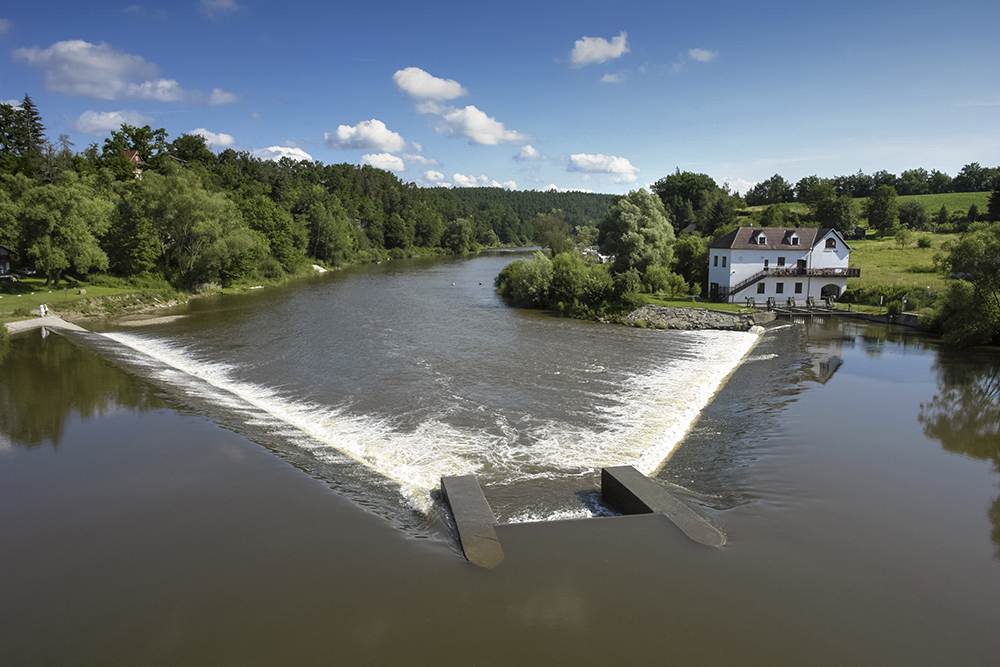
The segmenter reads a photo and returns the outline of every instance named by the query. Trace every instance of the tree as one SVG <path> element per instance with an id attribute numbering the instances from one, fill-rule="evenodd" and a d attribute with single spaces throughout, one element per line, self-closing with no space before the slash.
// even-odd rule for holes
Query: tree
<path id="1" fill-rule="evenodd" d="M 986 216 L 989 221 L 1000 221 L 1000 179 L 994 184 L 994 188 L 989 199 Z"/>
<path id="2" fill-rule="evenodd" d="M 762 205 L 789 202 L 794 199 L 794 191 L 791 185 L 779 174 L 775 174 L 774 176 L 753 186 L 747 193 L 745 198 L 748 205 Z"/>
<path id="3" fill-rule="evenodd" d="M 536 240 L 544 247 L 549 249 L 553 257 L 574 247 L 569 227 L 565 220 L 562 212 L 558 210 L 553 210 L 546 213 L 540 213 L 535 217 L 534 224 L 536 231 Z"/>
<path id="4" fill-rule="evenodd" d="M 815 175 L 804 177 L 797 182 L 794 188 L 795 200 L 809 204 L 814 203 L 819 196 L 826 191 L 827 187 L 832 188 L 828 180 L 822 179 Z"/>
<path id="5" fill-rule="evenodd" d="M 200 163 L 206 165 L 210 165 L 214 163 L 216 159 L 215 154 L 209 149 L 205 140 L 202 136 L 193 134 L 183 134 L 170 143 L 168 149 L 169 153 L 175 158 L 185 163 Z"/>
<path id="6" fill-rule="evenodd" d="M 452 254 L 459 255 L 465 254 L 475 249 L 475 231 L 474 226 L 470 220 L 463 218 L 459 218 L 449 222 L 444 231 L 441 242 L 442 246 L 452 252 Z"/>
<path id="7" fill-rule="evenodd" d="M 650 264 L 669 266 L 672 258 L 672 246 L 674 239 L 674 231 L 661 200 L 643 188 L 630 192 L 619 199 L 599 226 L 598 242 L 603 253 L 615 256 L 611 273 L 623 273 L 633 268 L 641 275 Z"/>
<path id="8" fill-rule="evenodd" d="M 133 181 L 127 185 L 119 200 L 108 231 L 103 240 L 103 244 L 107 251 L 110 269 L 118 275 L 131 276 L 153 272 L 161 255 L 162 249 L 156 228 L 151 218 L 141 191 Z"/>
<path id="9" fill-rule="evenodd" d="M 670 212 L 671 219 L 678 231 L 695 222 L 695 215 L 701 208 L 704 202 L 703 194 L 720 191 L 718 184 L 712 178 L 706 174 L 690 172 L 683 172 L 678 169 L 674 173 L 657 180 L 651 187 L 652 191 L 658 196 L 666 209 Z"/>
<path id="10" fill-rule="evenodd" d="M 935 226 L 940 227 L 949 224 L 949 213 L 945 205 L 942 205 L 935 216 Z"/>
<path id="11" fill-rule="evenodd" d="M 769 227 L 798 226 L 799 222 L 798 214 L 791 210 L 787 204 L 772 204 L 765 209 L 761 215 L 760 221 L 762 226 Z"/>
<path id="12" fill-rule="evenodd" d="M 939 258 L 939 267 L 945 275 L 956 279 L 950 285 L 936 320 L 938 328 L 944 333 L 946 341 L 958 345 L 988 343 L 997 339 L 1000 334 L 1000 222 L 987 223 L 976 223 L 952 245 L 946 255 Z"/>
<path id="13" fill-rule="evenodd" d="M 924 206 L 917 202 L 913 201 L 909 201 L 902 203 L 899 207 L 899 220 L 901 225 L 910 229 L 921 230 L 927 229 L 930 224 L 930 219 Z"/>
<path id="14" fill-rule="evenodd" d="M 305 249 L 308 242 L 308 232 L 302 225 L 296 222 L 291 214 L 266 195 L 252 195 L 238 197 L 240 213 L 247 227 L 259 232 L 269 245 L 270 254 L 276 259 L 286 271 L 293 271 L 302 264 Z"/>
<path id="15" fill-rule="evenodd" d="M 975 222 L 980 218 L 980 213 L 977 205 L 973 203 L 970 206 L 967 213 L 967 220 L 970 224 Z"/>
<path id="16" fill-rule="evenodd" d="M 935 169 L 930 172 L 928 183 L 928 188 L 930 193 L 944 193 L 952 191 L 952 178 L 947 174 Z"/>
<path id="17" fill-rule="evenodd" d="M 899 248 L 904 248 L 912 242 L 913 238 L 913 234 L 910 229 L 904 226 L 901 226 L 896 229 L 895 238 L 896 243 Z"/>
<path id="18" fill-rule="evenodd" d="M 688 283 L 703 293 L 707 282 L 707 271 L 709 254 L 708 247 L 708 238 L 693 234 L 683 234 L 676 240 L 673 247 L 674 261 L 673 269 Z"/>
<path id="19" fill-rule="evenodd" d="M 881 186 L 871 195 L 867 203 L 866 211 L 869 227 L 877 230 L 880 235 L 888 235 L 893 233 L 899 222 L 899 217 L 897 199 L 895 189 L 890 186 Z"/>
<path id="20" fill-rule="evenodd" d="M 926 194 L 930 192 L 930 176 L 926 169 L 920 168 L 903 171 L 900 175 L 897 185 L 898 193 L 904 195 L 911 195 Z"/>
<path id="21" fill-rule="evenodd" d="M 57 285 L 66 271 L 73 271 L 82 276 L 93 270 L 103 270 L 108 268 L 108 259 L 97 240 L 107 230 L 113 206 L 109 200 L 95 196 L 70 173 L 62 182 L 33 186 L 23 196 L 20 209 L 23 227 L 22 245 L 25 256 L 34 262 L 35 268 L 46 276 L 48 285 Z"/>
<path id="22" fill-rule="evenodd" d="M 844 233 L 853 232 L 856 225 L 856 214 L 854 204 L 851 198 L 846 195 L 838 195 L 833 192 L 832 188 L 813 203 L 812 212 L 813 217 L 820 226 L 832 228 Z"/>
<path id="23" fill-rule="evenodd" d="M 410 210 L 410 217 L 413 221 L 414 231 L 414 241 L 416 245 L 424 247 L 435 247 L 439 244 L 444 228 L 444 223 L 441 214 L 437 211 L 427 201 L 417 201 Z"/>
<path id="24" fill-rule="evenodd" d="M 515 306 L 544 308 L 548 306 L 549 300 L 549 291 L 553 278 L 553 261 L 538 251 L 531 260 L 517 260 L 509 264 L 498 274 L 495 283 L 498 293 L 506 300 Z"/>
<path id="25" fill-rule="evenodd" d="M 720 191 L 714 197 L 713 203 L 702 210 L 698 226 L 701 233 L 705 235 L 710 236 L 720 229 L 735 225 L 737 219 L 734 198 Z"/>
<path id="26" fill-rule="evenodd" d="M 121 129 L 115 131 L 105 140 L 101 154 L 101 165 L 112 170 L 118 179 L 123 180 L 134 177 L 135 165 L 131 163 L 126 155 L 127 151 L 135 151 L 141 161 L 151 167 L 162 167 L 164 157 L 168 152 L 166 130 L 162 128 L 154 129 L 148 125 L 140 127 L 122 123 Z"/>
<path id="27" fill-rule="evenodd" d="M 384 235 L 385 241 L 385 246 L 387 249 L 398 248 L 407 248 L 413 245 L 414 231 L 413 229 L 402 216 L 397 213 L 391 214 L 386 222 Z"/>
<path id="28" fill-rule="evenodd" d="M 993 181 L 1000 175 L 1000 168 L 989 168 L 983 167 L 978 163 L 971 163 L 964 166 L 952 181 L 952 186 L 955 192 L 976 192 L 987 191 L 991 189 L 993 185 Z"/>

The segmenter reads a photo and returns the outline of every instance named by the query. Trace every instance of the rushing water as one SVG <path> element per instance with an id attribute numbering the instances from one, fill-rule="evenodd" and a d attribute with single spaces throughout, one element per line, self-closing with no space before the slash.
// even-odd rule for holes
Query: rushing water
<path id="1" fill-rule="evenodd" d="M 465 261 L 397 264 L 357 270 L 290 288 L 198 301 L 177 321 L 75 336 L 18 336 L 0 372 L 0 664 L 513 664 L 604 664 L 610 654 L 623 664 L 996 664 L 1000 649 L 1000 351 L 948 353 L 923 336 L 889 328 L 836 320 L 775 325 L 757 342 L 742 334 L 654 332 L 613 327 L 504 308 L 489 282 L 506 257 L 483 257 Z M 668 524 L 633 520 L 552 521 L 605 513 L 595 499 L 595 466 L 634 461 L 712 516 L 730 538 L 721 551 L 692 545 Z M 439 474 L 477 471 L 506 525 L 498 529 L 507 560 L 488 574 L 464 564 L 430 505 Z"/>

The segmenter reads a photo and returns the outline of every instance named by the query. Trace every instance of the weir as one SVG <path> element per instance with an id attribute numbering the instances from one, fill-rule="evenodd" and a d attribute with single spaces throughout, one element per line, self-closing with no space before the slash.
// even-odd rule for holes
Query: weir
<path id="1" fill-rule="evenodd" d="M 640 515 L 661 515 L 667 518 L 691 540 L 702 545 L 719 548 L 726 543 L 725 534 L 668 490 L 630 465 L 601 468 L 601 492 L 604 502 L 623 516 Z M 504 558 L 502 547 L 496 532 L 496 519 L 474 474 L 456 477 L 442 477 L 441 484 L 444 500 L 454 520 L 464 555 L 470 563 L 488 569 L 498 566 Z"/>

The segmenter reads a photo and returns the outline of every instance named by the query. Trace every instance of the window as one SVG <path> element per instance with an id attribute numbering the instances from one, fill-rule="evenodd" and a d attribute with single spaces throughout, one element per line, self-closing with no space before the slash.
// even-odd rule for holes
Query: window
<path id="1" fill-rule="evenodd" d="M 717 267 L 719 264 L 719 255 L 718 257 L 717 255 L 713 257 L 713 266 Z"/>
<path id="2" fill-rule="evenodd" d="M 757 241 L 758 245 L 766 245 L 767 243 L 767 239 L 765 235 L 761 234 L 757 237 Z"/>
<path id="3" fill-rule="evenodd" d="M 777 266 L 781 267 L 785 266 L 785 257 L 778 257 L 777 260 Z"/>
<path id="4" fill-rule="evenodd" d="M 779 294 L 783 294 L 784 292 L 784 283 L 782 282 L 777 282 L 776 285 L 776 293 Z"/>
<path id="5" fill-rule="evenodd" d="M 803 283 L 801 282 L 796 282 L 795 285 L 794 290 L 796 294 L 801 294 L 803 290 Z"/>
<path id="6" fill-rule="evenodd" d="M 765 287 L 766 287 L 764 282 L 759 282 L 757 285 L 757 293 L 760 294 L 764 294 L 765 292 Z"/>
<path id="7" fill-rule="evenodd" d="M 835 249 L 837 246 L 836 239 L 832 237 L 826 240 L 825 244 L 825 248 L 828 249 Z"/>
<path id="8" fill-rule="evenodd" d="M 792 236 L 790 240 L 790 244 L 793 246 L 798 246 L 799 244 L 799 237 L 797 236 Z"/>
<path id="9" fill-rule="evenodd" d="M 727 257 L 723 256 L 722 259 L 722 267 L 726 267 L 727 265 Z"/>

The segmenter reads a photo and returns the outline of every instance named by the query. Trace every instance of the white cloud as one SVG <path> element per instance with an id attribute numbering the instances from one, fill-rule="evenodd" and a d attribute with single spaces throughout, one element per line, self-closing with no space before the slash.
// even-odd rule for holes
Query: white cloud
<path id="1" fill-rule="evenodd" d="M 8 19 L 0 18 L 0 35 L 6 34 L 10 32 L 13 26 L 12 22 Z"/>
<path id="2" fill-rule="evenodd" d="M 690 59 L 697 62 L 709 62 L 716 59 L 719 55 L 717 51 L 701 48 L 692 48 L 687 52 Z"/>
<path id="3" fill-rule="evenodd" d="M 634 182 L 637 178 L 638 168 L 631 164 L 629 160 L 623 157 L 603 154 L 594 154 L 579 153 L 571 154 L 567 170 L 574 172 L 609 174 L 614 176 L 614 182 Z"/>
<path id="4" fill-rule="evenodd" d="M 116 50 L 106 42 L 97 44 L 81 40 L 63 40 L 45 48 L 20 48 L 13 52 L 14 59 L 26 62 L 42 71 L 47 88 L 57 92 L 106 100 L 129 98 L 169 102 L 184 100 L 222 104 L 235 101 L 235 96 L 221 89 L 214 89 L 210 95 L 185 90 L 177 80 L 159 77 L 159 67 L 140 56 Z"/>
<path id="5" fill-rule="evenodd" d="M 609 40 L 602 37 L 593 37 L 585 36 L 575 41 L 574 46 L 570 53 L 570 61 L 575 66 L 583 66 L 601 63 L 618 58 L 629 52 L 627 41 L 627 35 L 624 31 Z"/>
<path id="6" fill-rule="evenodd" d="M 243 8 L 236 0 L 200 0 L 201 11 L 207 16 L 211 18 L 233 14 Z"/>
<path id="7" fill-rule="evenodd" d="M 744 194 L 756 184 L 756 182 L 739 177 L 727 177 L 722 179 L 723 183 L 729 186 L 730 190 Z"/>
<path id="8" fill-rule="evenodd" d="M 466 94 L 466 90 L 455 80 L 438 78 L 417 67 L 408 67 L 394 72 L 393 79 L 399 88 L 414 98 L 443 101 L 451 100 Z"/>
<path id="9" fill-rule="evenodd" d="M 199 128 L 189 131 L 190 134 L 201 136 L 209 147 L 227 147 L 235 144 L 235 138 L 230 134 L 213 132 L 204 128 Z"/>
<path id="10" fill-rule="evenodd" d="M 102 134 L 117 130 L 124 124 L 136 126 L 143 126 L 150 123 L 151 119 L 138 112 L 125 110 L 101 112 L 87 110 L 78 117 L 73 126 L 76 131 L 88 134 Z"/>
<path id="11" fill-rule="evenodd" d="M 208 98 L 208 103 L 211 105 L 223 105 L 233 103 L 235 103 L 238 99 L 237 95 L 219 88 L 213 88 Z"/>
<path id="12" fill-rule="evenodd" d="M 422 144 L 415 142 L 411 142 L 411 144 L 414 149 L 415 150 L 419 152 L 423 151 L 423 147 Z"/>
<path id="13" fill-rule="evenodd" d="M 444 129 L 447 133 L 464 136 L 473 142 L 485 145 L 494 145 L 505 142 L 518 142 L 526 137 L 517 131 L 505 129 L 504 124 L 491 117 L 473 105 L 469 105 L 462 108 L 449 109 L 443 113 Z"/>
<path id="14" fill-rule="evenodd" d="M 362 156 L 362 162 L 371 166 L 393 172 L 401 172 L 405 170 L 405 163 L 400 157 L 386 153 L 379 153 L 377 154 L 366 154 Z"/>
<path id="15" fill-rule="evenodd" d="M 0 101 L 0 104 L 2 104 L 10 106 L 17 110 L 21 109 L 22 100 L 14 99 L 8 99 L 6 100 Z"/>
<path id="16" fill-rule="evenodd" d="M 184 97 L 185 93 L 177 81 L 172 79 L 158 79 L 151 81 L 146 81 L 139 84 L 129 84 L 126 90 L 126 96 L 135 98 L 159 101 L 164 102 L 172 102 L 180 100 Z"/>
<path id="17" fill-rule="evenodd" d="M 253 155 L 262 159 L 276 161 L 286 157 L 296 161 L 313 161 L 313 157 L 305 151 L 300 148 L 292 146 L 284 146 L 277 145 L 254 150 Z"/>
<path id="18" fill-rule="evenodd" d="M 603 75 L 600 79 L 600 83 L 612 84 L 621 83 L 624 81 L 624 77 L 620 74 L 614 73 L 608 73 Z"/>
<path id="19" fill-rule="evenodd" d="M 434 170 L 429 170 L 424 172 L 424 179 L 430 182 L 434 183 L 438 183 L 445 180 L 445 176 L 442 172 Z"/>
<path id="20" fill-rule="evenodd" d="M 538 150 L 529 144 L 525 144 L 514 157 L 515 160 L 520 161 L 531 161 L 539 159 L 541 156 Z"/>
<path id="21" fill-rule="evenodd" d="M 406 143 L 401 135 L 389 129 L 380 119 L 368 119 L 353 126 L 345 125 L 339 125 L 335 133 L 324 133 L 324 138 L 328 146 L 332 148 L 354 149 L 373 149 L 385 152 L 394 152 L 403 150 Z"/>
<path id="22" fill-rule="evenodd" d="M 512 180 L 500 182 L 485 175 L 475 176 L 471 176 L 458 173 L 454 173 L 452 177 L 453 183 L 455 187 L 493 187 L 511 189 L 517 189 L 517 183 Z"/>
<path id="23" fill-rule="evenodd" d="M 423 165 L 436 165 L 437 161 L 418 154 L 403 154 L 403 158 L 408 162 L 411 162 Z"/>

